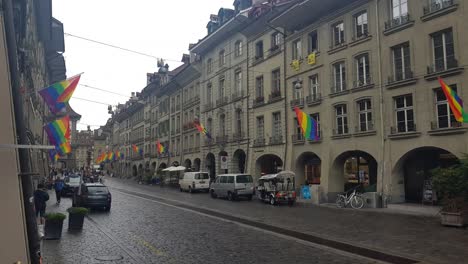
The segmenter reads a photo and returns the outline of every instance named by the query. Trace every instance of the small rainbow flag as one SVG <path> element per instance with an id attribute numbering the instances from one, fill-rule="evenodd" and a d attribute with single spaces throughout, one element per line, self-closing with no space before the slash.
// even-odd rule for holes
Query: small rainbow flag
<path id="1" fill-rule="evenodd" d="M 49 140 L 49 142 L 57 147 L 60 147 L 60 145 L 70 140 L 70 120 L 68 114 L 67 116 L 52 122 L 43 127 L 44 128 L 48 136 Z"/>
<path id="2" fill-rule="evenodd" d="M 158 154 L 163 154 L 165 151 L 165 147 L 161 144 L 159 140 L 155 143 L 157 143 L 157 150 Z"/>
<path id="3" fill-rule="evenodd" d="M 124 160 L 124 153 L 122 153 L 120 152 L 118 157 L 119 157 L 120 160 Z"/>
<path id="4" fill-rule="evenodd" d="M 116 151 L 115 154 L 114 160 L 119 159 L 120 161 L 121 157 L 121 152 L 120 151 Z"/>
<path id="5" fill-rule="evenodd" d="M 132 148 L 134 152 L 135 153 L 139 153 L 140 156 L 144 155 L 143 154 L 143 149 L 140 148 L 134 144 L 133 143 Z"/>
<path id="6" fill-rule="evenodd" d="M 107 161 L 110 162 L 114 161 L 115 156 L 114 155 L 114 154 L 111 150 L 107 155 Z"/>
<path id="7" fill-rule="evenodd" d="M 303 134 L 306 139 L 314 141 L 318 141 L 320 138 L 318 134 L 318 129 L 316 120 L 315 120 L 309 115 L 302 111 L 297 107 L 295 107 L 294 110 L 296 112 L 297 120 Z"/>
<path id="8" fill-rule="evenodd" d="M 199 132 L 206 136 L 208 139 L 212 139 L 211 135 L 210 134 L 202 124 L 197 120 L 196 120 L 193 122 Z"/>
<path id="9" fill-rule="evenodd" d="M 458 96 L 456 92 L 453 90 L 439 77 L 438 79 L 442 89 L 446 97 L 451 110 L 454 115 L 455 119 L 459 122 L 468 123 L 468 114 L 464 112 L 462 99 Z"/>
<path id="10" fill-rule="evenodd" d="M 50 86 L 39 91 L 39 93 L 43 98 L 53 113 L 56 114 L 63 110 L 68 102 L 72 96 L 80 79 L 81 75 L 80 74 L 60 82 L 53 84 Z"/>

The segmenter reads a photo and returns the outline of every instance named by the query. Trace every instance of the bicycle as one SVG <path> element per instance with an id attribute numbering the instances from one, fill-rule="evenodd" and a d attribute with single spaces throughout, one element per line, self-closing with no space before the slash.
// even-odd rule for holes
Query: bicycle
<path id="1" fill-rule="evenodd" d="M 337 195 L 336 204 L 338 208 L 342 208 L 347 207 L 348 204 L 350 204 L 352 208 L 357 209 L 361 209 L 364 205 L 364 200 L 361 195 L 361 194 L 357 192 L 355 187 L 348 197 L 348 192 L 342 193 Z"/>

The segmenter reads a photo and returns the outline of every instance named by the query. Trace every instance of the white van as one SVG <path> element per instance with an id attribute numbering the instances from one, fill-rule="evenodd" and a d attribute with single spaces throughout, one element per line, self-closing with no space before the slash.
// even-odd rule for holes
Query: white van
<path id="1" fill-rule="evenodd" d="M 181 191 L 187 191 L 191 193 L 197 191 L 207 191 L 209 190 L 210 182 L 210 178 L 208 173 L 206 172 L 185 172 L 179 179 L 180 192 Z"/>
<path id="2" fill-rule="evenodd" d="M 245 197 L 249 200 L 251 200 L 254 193 L 254 186 L 252 176 L 247 174 L 225 174 L 223 175 L 219 175 L 211 185 L 210 189 L 210 193 L 212 198 L 221 197 L 226 197 L 231 201 L 241 197 Z"/>

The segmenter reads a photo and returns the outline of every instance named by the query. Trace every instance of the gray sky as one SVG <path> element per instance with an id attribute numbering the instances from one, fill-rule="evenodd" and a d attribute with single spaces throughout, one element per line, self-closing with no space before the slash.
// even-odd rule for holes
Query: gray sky
<path id="1" fill-rule="evenodd" d="M 65 32 L 129 49 L 138 51 L 166 59 L 172 69 L 179 65 L 183 53 L 187 53 L 189 43 L 194 43 L 206 35 L 206 27 L 210 14 L 217 14 L 220 7 L 232 8 L 233 0 L 132 0 L 54 0 L 53 5 L 53 16 L 63 22 Z M 146 86 L 146 72 L 153 72 L 157 70 L 155 59 L 134 54 L 103 46 L 65 35 L 67 76 L 71 76 L 83 72 L 80 83 L 130 96 L 131 91 L 139 91 Z M 109 117 L 106 105 L 88 102 L 72 98 L 70 103 L 74 110 L 83 116 L 78 126 L 78 130 L 86 129 L 87 124 L 92 125 L 92 129 L 98 128 L 93 125 L 103 125 Z M 128 98 L 87 88 L 82 86 L 78 86 L 73 97 L 86 99 L 114 105 L 125 102 Z"/>

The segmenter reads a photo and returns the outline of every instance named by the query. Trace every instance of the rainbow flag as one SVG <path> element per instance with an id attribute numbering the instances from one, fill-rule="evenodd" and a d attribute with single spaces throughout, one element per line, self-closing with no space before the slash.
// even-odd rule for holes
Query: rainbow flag
<path id="1" fill-rule="evenodd" d="M 59 154 L 58 154 L 57 150 L 54 149 L 50 149 L 49 152 L 49 157 L 51 161 L 55 163 L 57 162 L 59 158 Z"/>
<path id="2" fill-rule="evenodd" d="M 121 152 L 119 151 L 117 151 L 115 152 L 115 156 L 114 160 L 119 159 L 120 161 L 121 157 Z"/>
<path id="3" fill-rule="evenodd" d="M 199 132 L 206 136 L 208 139 L 212 139 L 212 138 L 210 134 L 202 124 L 197 120 L 193 122 Z"/>
<path id="4" fill-rule="evenodd" d="M 107 161 L 110 162 L 114 161 L 115 156 L 114 155 L 114 154 L 111 150 L 107 155 Z"/>
<path id="5" fill-rule="evenodd" d="M 309 115 L 302 111 L 297 107 L 295 107 L 294 110 L 296 113 L 298 123 L 305 138 L 309 140 L 316 141 L 320 140 L 320 138 L 318 134 L 318 129 L 316 120 L 315 120 Z"/>
<path id="6" fill-rule="evenodd" d="M 144 155 L 143 154 L 143 149 L 142 149 L 137 146 L 133 144 L 132 147 L 132 148 L 134 152 L 135 153 L 139 153 L 140 156 Z"/>
<path id="7" fill-rule="evenodd" d="M 119 152 L 119 156 L 118 156 L 120 160 L 124 160 L 124 153 Z"/>
<path id="8" fill-rule="evenodd" d="M 155 143 L 157 143 L 157 150 L 158 154 L 163 154 L 165 151 L 165 147 L 161 144 L 159 140 Z"/>
<path id="9" fill-rule="evenodd" d="M 454 90 L 453 90 L 439 77 L 438 79 L 442 89 L 446 97 L 451 110 L 454 115 L 455 119 L 459 122 L 468 123 L 468 114 L 464 112 L 462 99 L 458 96 Z"/>
<path id="10" fill-rule="evenodd" d="M 43 127 L 44 128 L 48 136 L 49 140 L 49 142 L 59 148 L 61 144 L 65 143 L 70 140 L 70 120 L 68 114 L 67 116 L 52 122 Z"/>
<path id="11" fill-rule="evenodd" d="M 59 145 L 57 148 L 58 153 L 62 156 L 71 152 L 71 146 L 69 141 L 68 141 L 66 142 L 65 142 Z"/>
<path id="12" fill-rule="evenodd" d="M 72 96 L 80 79 L 81 75 L 76 76 L 72 77 L 63 81 L 53 84 L 50 86 L 39 91 L 39 93 L 43 98 L 49 107 L 52 113 L 56 114 L 63 110 L 68 102 Z"/>

